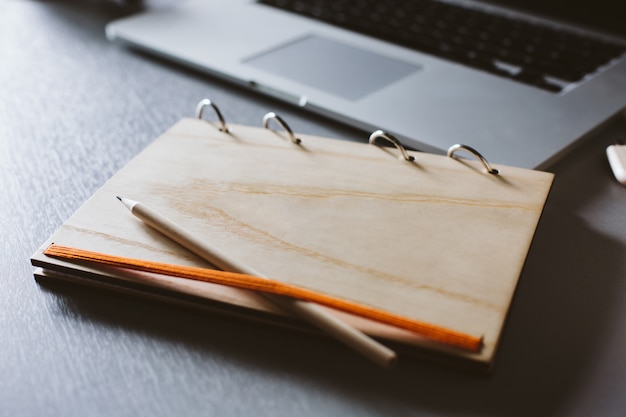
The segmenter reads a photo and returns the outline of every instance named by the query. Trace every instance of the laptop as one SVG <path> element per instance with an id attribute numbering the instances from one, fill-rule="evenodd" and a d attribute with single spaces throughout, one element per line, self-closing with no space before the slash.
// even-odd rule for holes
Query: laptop
<path id="1" fill-rule="evenodd" d="M 460 143 L 476 148 L 490 162 L 545 170 L 603 124 L 621 115 L 626 104 L 626 24 L 620 20 L 619 3 L 609 0 L 566 1 L 560 0 L 500 0 L 496 1 L 374 0 L 182 0 L 165 7 L 150 9 L 108 24 L 105 32 L 110 40 L 147 51 L 361 129 L 365 134 L 380 129 L 396 137 L 407 147 L 421 151 L 443 153 L 453 144 Z"/>

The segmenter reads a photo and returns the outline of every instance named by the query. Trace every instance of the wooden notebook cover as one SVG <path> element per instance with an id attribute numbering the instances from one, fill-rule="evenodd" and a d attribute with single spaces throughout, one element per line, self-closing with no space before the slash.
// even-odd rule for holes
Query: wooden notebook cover
<path id="1" fill-rule="evenodd" d="M 268 277 L 354 301 L 469 334 L 484 337 L 484 346 L 480 353 L 471 353 L 434 344 L 410 334 L 356 319 L 356 324 L 370 334 L 432 349 L 484 363 L 492 362 L 505 319 L 554 175 L 549 173 L 496 165 L 501 175 L 487 175 L 477 161 L 455 159 L 438 155 L 414 153 L 415 162 L 400 160 L 394 148 L 301 135 L 302 143 L 295 146 L 282 132 L 243 126 L 231 126 L 231 133 L 223 133 L 206 121 L 185 118 L 150 145 L 102 187 L 41 247 L 54 243 L 122 256 L 204 267 L 208 264 L 134 218 L 115 197 L 119 195 L 140 201 Z M 247 309 L 277 314 L 272 307 L 247 292 L 203 283 L 185 284 L 188 292 L 201 291 L 206 298 Z M 118 271 L 99 271 L 49 258 L 39 251 L 31 258 L 34 265 L 79 277 L 104 277 L 132 281 L 132 276 Z M 154 283 L 181 292 L 181 284 Z"/>

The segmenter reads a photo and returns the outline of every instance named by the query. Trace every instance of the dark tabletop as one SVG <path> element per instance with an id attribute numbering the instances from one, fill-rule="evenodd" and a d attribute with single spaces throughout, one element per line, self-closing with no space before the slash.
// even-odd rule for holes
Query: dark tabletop
<path id="1" fill-rule="evenodd" d="M 363 141 L 368 135 L 189 70 L 106 42 L 104 23 L 129 12 L 125 9 L 96 1 L 73 2 L 0 0 L 0 283 L 0 416 L 195 416 L 315 416 L 626 416 L 626 190 L 612 178 L 605 154 L 606 145 L 626 138 L 626 126 L 621 122 L 613 123 L 549 170 L 556 173 L 554 186 L 518 287 L 493 374 L 485 377 L 417 360 L 406 361 L 393 371 L 380 370 L 337 343 L 154 303 L 72 287 L 39 285 L 34 279 L 28 257 L 111 175 L 180 117 L 193 116 L 194 105 L 205 96 L 218 103 L 225 117 L 234 123 L 259 125 L 264 114 L 273 109 L 286 119 L 295 131 Z"/>

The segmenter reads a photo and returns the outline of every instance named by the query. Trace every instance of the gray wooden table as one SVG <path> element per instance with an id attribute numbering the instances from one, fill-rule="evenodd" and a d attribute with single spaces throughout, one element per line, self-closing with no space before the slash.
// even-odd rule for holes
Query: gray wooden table
<path id="1" fill-rule="evenodd" d="M 0 416 L 248 416 L 253 415 L 282 416 L 453 416 L 623 416 L 626 412 L 626 189 L 612 179 L 604 152 L 606 146 L 626 136 L 624 123 L 613 124 L 551 169 L 557 177 L 515 298 L 494 373 L 486 378 L 419 361 L 405 361 L 396 371 L 381 371 L 332 341 L 290 333 L 152 303 L 72 287 L 40 286 L 33 278 L 29 258 L 39 245 L 112 174 L 179 118 L 193 115 L 194 103 L 207 96 L 219 104 L 226 118 L 234 123 L 259 124 L 266 111 L 278 111 L 296 131 L 363 141 L 367 134 L 325 120 L 180 67 L 107 43 L 103 25 L 126 11 L 94 2 L 29 1 L 7 0 L 0 2 L 0 277 Z"/>

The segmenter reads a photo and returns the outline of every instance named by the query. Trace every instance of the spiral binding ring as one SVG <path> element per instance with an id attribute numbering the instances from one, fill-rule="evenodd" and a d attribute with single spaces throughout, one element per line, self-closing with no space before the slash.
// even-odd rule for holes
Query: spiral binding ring
<path id="1" fill-rule="evenodd" d="M 293 132 L 286 122 L 278 115 L 273 112 L 268 112 L 263 118 L 263 128 L 268 128 L 270 119 L 275 119 L 288 134 L 291 140 L 295 144 L 300 144 L 301 140 L 295 136 Z"/>
<path id="2" fill-rule="evenodd" d="M 456 144 L 451 146 L 448 150 L 447 155 L 448 157 L 452 157 L 455 152 L 459 150 L 466 150 L 472 154 L 481 162 L 485 169 L 487 173 L 495 175 L 499 174 L 499 170 L 492 168 L 488 162 L 478 151 L 471 147 L 466 145 Z"/>
<path id="3" fill-rule="evenodd" d="M 209 99 L 202 99 L 196 107 L 196 118 L 202 119 L 203 112 L 204 108 L 208 106 L 212 107 L 216 114 L 219 120 L 221 127 L 218 129 L 223 132 L 229 132 L 229 128 L 227 126 L 224 118 L 218 107 Z"/>
<path id="4" fill-rule="evenodd" d="M 401 157 L 405 160 L 411 162 L 415 160 L 414 156 L 409 155 L 404 146 L 400 142 L 400 141 L 390 134 L 381 130 L 377 130 L 372 133 L 369 138 L 369 143 L 373 145 L 378 138 L 382 138 L 392 143 L 401 153 Z"/>

